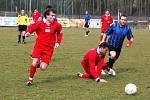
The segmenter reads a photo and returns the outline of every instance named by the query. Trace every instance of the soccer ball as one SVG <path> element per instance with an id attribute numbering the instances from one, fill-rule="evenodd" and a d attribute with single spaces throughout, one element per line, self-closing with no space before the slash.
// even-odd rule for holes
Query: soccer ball
<path id="1" fill-rule="evenodd" d="M 126 85 L 125 88 L 125 93 L 131 95 L 135 94 L 137 92 L 137 88 L 135 84 L 131 83 L 130 83 Z"/>

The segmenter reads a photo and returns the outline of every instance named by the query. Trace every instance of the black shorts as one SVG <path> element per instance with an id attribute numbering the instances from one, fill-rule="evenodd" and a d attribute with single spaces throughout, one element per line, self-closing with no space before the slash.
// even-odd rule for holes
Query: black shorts
<path id="1" fill-rule="evenodd" d="M 85 23 L 84 27 L 89 28 L 89 27 L 88 23 Z"/>
<path id="2" fill-rule="evenodd" d="M 27 29 L 27 25 L 19 25 L 18 28 L 19 31 L 26 31 Z"/>
<path id="3" fill-rule="evenodd" d="M 116 53 L 116 57 L 114 58 L 118 59 L 120 55 L 121 51 L 121 48 L 118 49 L 114 47 L 111 45 L 109 45 L 109 54 L 110 56 L 110 51 L 115 51 Z"/>

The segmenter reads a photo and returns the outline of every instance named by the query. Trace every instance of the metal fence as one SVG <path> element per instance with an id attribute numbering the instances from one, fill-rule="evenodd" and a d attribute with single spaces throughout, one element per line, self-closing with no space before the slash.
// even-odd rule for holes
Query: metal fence
<path id="1" fill-rule="evenodd" d="M 7 11 L 18 12 L 22 9 L 26 10 L 29 14 L 30 13 L 36 8 L 40 11 L 43 12 L 45 8 L 48 4 L 53 6 L 57 11 L 58 14 L 63 16 L 70 15 L 82 15 L 87 9 L 91 14 L 92 15 L 99 16 L 103 14 L 105 10 L 109 9 L 111 12 L 113 16 L 117 16 L 119 8 L 120 12 L 125 13 L 129 16 L 150 16 L 150 0 L 0 0 L 0 11 Z"/>
<path id="2" fill-rule="evenodd" d="M 47 5 L 51 5 L 56 9 L 58 17 L 77 18 L 83 18 L 83 16 L 86 10 L 91 14 L 92 18 L 98 18 L 98 19 L 104 14 L 105 10 L 110 10 L 112 15 L 115 20 L 117 20 L 118 9 L 121 13 L 124 13 L 132 17 L 129 17 L 129 20 L 132 20 L 132 23 L 129 23 L 132 27 L 137 28 L 142 28 L 147 27 L 150 23 L 150 0 L 0 0 L 0 16 L 17 17 L 18 13 L 23 9 L 27 12 L 28 15 L 31 15 L 32 11 L 36 8 L 37 9 L 42 13 L 43 13 Z"/>

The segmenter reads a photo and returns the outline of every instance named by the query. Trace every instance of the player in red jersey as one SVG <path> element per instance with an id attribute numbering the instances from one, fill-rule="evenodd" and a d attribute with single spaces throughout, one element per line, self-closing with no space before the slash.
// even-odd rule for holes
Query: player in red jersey
<path id="1" fill-rule="evenodd" d="M 85 71 L 85 73 L 83 74 L 79 72 L 77 74 L 79 77 L 84 78 L 95 78 L 93 79 L 97 82 L 102 82 L 106 83 L 107 81 L 103 79 L 100 78 L 102 69 L 104 65 L 105 66 L 106 68 L 107 70 L 113 74 L 115 73 L 113 70 L 106 66 L 105 65 L 106 65 L 105 61 L 104 60 L 106 54 L 108 50 L 108 46 L 106 42 L 104 42 L 100 44 L 98 48 L 94 48 L 88 51 L 83 58 L 82 63 L 81 61 L 82 66 Z"/>
<path id="2" fill-rule="evenodd" d="M 33 21 L 35 22 L 39 21 L 41 16 L 40 12 L 36 9 L 35 9 L 32 15 Z"/>
<path id="3" fill-rule="evenodd" d="M 105 31 L 109 28 L 110 24 L 114 23 L 113 22 L 113 17 L 111 16 L 109 11 L 107 11 L 109 10 L 105 11 L 105 16 L 104 14 L 101 18 L 101 25 L 102 27 L 101 28 L 100 41 L 102 41 L 102 38 Z M 105 40 L 106 42 L 106 39 Z"/>
<path id="4" fill-rule="evenodd" d="M 62 28 L 60 24 L 58 22 L 54 21 L 56 14 L 55 10 L 53 9 L 49 9 L 45 11 L 44 16 L 46 18 L 46 22 L 42 21 L 39 21 L 29 26 L 27 31 L 26 36 L 27 36 L 31 35 L 29 34 L 35 31 L 37 32 L 37 36 L 36 40 L 32 54 L 32 57 L 33 61 L 30 67 L 30 72 L 29 77 L 27 83 L 28 86 L 32 85 L 32 81 L 35 73 L 36 71 L 37 66 L 40 65 L 40 69 L 44 71 L 45 70 L 46 70 L 48 65 L 49 65 L 51 58 L 53 54 L 54 48 L 58 47 L 60 45 L 62 38 L 62 31 L 61 33 Z"/>

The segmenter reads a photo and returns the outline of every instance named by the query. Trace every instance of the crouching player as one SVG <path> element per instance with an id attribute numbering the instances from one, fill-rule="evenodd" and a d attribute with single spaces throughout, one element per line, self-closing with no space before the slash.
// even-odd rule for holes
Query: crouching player
<path id="1" fill-rule="evenodd" d="M 107 71 L 109 71 L 113 76 L 115 73 L 113 70 L 106 66 L 105 65 L 105 63 L 104 59 L 106 54 L 108 50 L 108 44 L 105 42 L 104 42 L 100 44 L 98 48 L 94 48 L 88 51 L 83 58 L 82 63 L 81 61 L 82 66 L 85 71 L 85 73 L 83 74 L 79 72 L 78 71 L 77 76 L 81 77 L 82 78 L 95 78 L 93 79 L 97 82 L 107 83 L 107 81 L 103 79 L 100 78 L 102 69 L 104 65 L 105 67 L 106 67 Z"/>
<path id="2" fill-rule="evenodd" d="M 27 81 L 27 85 L 29 86 L 32 85 L 34 75 L 36 71 L 37 66 L 39 66 L 42 71 L 46 70 L 48 65 L 49 65 L 51 58 L 53 54 L 54 48 L 59 46 L 61 42 L 62 38 L 62 34 L 61 32 L 62 28 L 60 24 L 58 22 L 54 21 L 56 13 L 54 9 L 49 9 L 45 11 L 44 16 L 46 18 L 46 22 L 42 21 L 38 21 L 28 27 L 26 35 L 27 36 L 31 35 L 29 34 L 35 31 L 37 32 L 37 37 L 32 54 L 33 61 L 30 67 L 29 73 L 29 77 Z"/>

